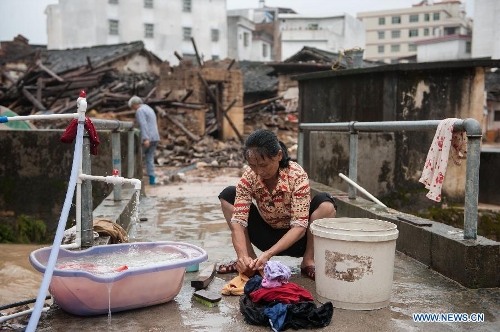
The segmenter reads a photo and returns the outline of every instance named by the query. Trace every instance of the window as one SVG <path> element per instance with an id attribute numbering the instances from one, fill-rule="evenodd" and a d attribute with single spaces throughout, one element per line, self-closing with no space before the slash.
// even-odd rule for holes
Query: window
<path id="1" fill-rule="evenodd" d="M 429 28 L 424 28 L 424 33 L 423 31 L 424 36 L 429 36 Z"/>
<path id="2" fill-rule="evenodd" d="M 117 4 L 120 2 L 117 0 L 108 0 L 108 3 L 111 4 Z"/>
<path id="3" fill-rule="evenodd" d="M 466 42 L 466 47 L 465 52 L 467 53 L 471 53 L 471 42 L 469 41 Z"/>
<path id="4" fill-rule="evenodd" d="M 400 45 L 398 44 L 394 44 L 396 45 L 391 45 L 391 52 L 399 52 L 400 50 Z"/>
<path id="5" fill-rule="evenodd" d="M 154 36 L 154 25 L 152 24 L 144 24 L 144 29 L 145 33 L 144 34 L 145 38 L 153 38 Z"/>
<path id="6" fill-rule="evenodd" d="M 109 30 L 109 34 L 112 35 L 118 35 L 119 33 L 119 21 L 117 20 L 108 20 Z"/>
<path id="7" fill-rule="evenodd" d="M 391 20 L 392 24 L 400 24 L 401 22 L 401 17 L 399 16 L 393 16 Z"/>
<path id="8" fill-rule="evenodd" d="M 153 0 L 144 0 L 144 8 L 153 8 Z"/>
<path id="9" fill-rule="evenodd" d="M 214 42 L 218 42 L 219 40 L 219 30 L 217 29 L 211 29 L 211 40 Z"/>
<path id="10" fill-rule="evenodd" d="M 391 38 L 395 39 L 396 38 L 400 38 L 400 30 L 394 30 L 392 31 L 391 32 Z"/>
<path id="11" fill-rule="evenodd" d="M 500 121 L 500 110 L 495 110 L 494 113 L 494 117 L 493 121 L 498 122 L 496 121 Z"/>
<path id="12" fill-rule="evenodd" d="M 437 13 L 433 13 L 433 20 L 435 21 L 440 20 L 440 14 L 438 11 Z"/>
<path id="13" fill-rule="evenodd" d="M 417 48 L 416 44 L 408 44 L 408 50 L 409 52 L 413 52 L 417 51 Z"/>
<path id="14" fill-rule="evenodd" d="M 447 35 L 452 35 L 456 34 L 456 31 L 459 31 L 459 28 L 451 27 L 445 27 L 444 29 L 444 33 L 445 37 Z"/>
<path id="15" fill-rule="evenodd" d="M 216 61 L 220 60 L 220 57 L 217 55 L 212 55 L 212 60 Z"/>
<path id="16" fill-rule="evenodd" d="M 385 39 L 385 31 L 378 31 L 378 39 Z"/>
<path id="17" fill-rule="evenodd" d="M 426 13 L 425 15 L 424 13 L 424 21 L 430 21 L 430 14 Z"/>
<path id="18" fill-rule="evenodd" d="M 183 30 L 183 40 L 187 41 L 191 39 L 191 37 L 192 29 L 188 27 L 184 27 Z"/>
<path id="19" fill-rule="evenodd" d="M 384 53 L 385 51 L 385 46 L 383 45 L 379 45 L 378 48 L 378 53 Z"/>
<path id="20" fill-rule="evenodd" d="M 183 12 L 191 12 L 191 0 L 183 0 Z"/>
<path id="21" fill-rule="evenodd" d="M 417 14 L 413 14 L 409 16 L 409 21 L 412 22 L 418 22 L 419 20 L 419 15 Z"/>
<path id="22" fill-rule="evenodd" d="M 245 32 L 243 34 L 243 42 L 244 46 L 249 46 L 249 33 Z"/>
<path id="23" fill-rule="evenodd" d="M 385 17 L 380 17 L 378 20 L 378 24 L 381 25 L 385 25 Z"/>
<path id="24" fill-rule="evenodd" d="M 312 23 L 308 24 L 308 30 L 318 30 L 319 26 L 317 23 Z"/>
<path id="25" fill-rule="evenodd" d="M 262 47 L 262 55 L 265 59 L 268 55 L 268 46 L 267 44 L 263 44 Z"/>
<path id="26" fill-rule="evenodd" d="M 409 37 L 417 37 L 418 35 L 418 29 L 410 29 L 409 32 Z"/>

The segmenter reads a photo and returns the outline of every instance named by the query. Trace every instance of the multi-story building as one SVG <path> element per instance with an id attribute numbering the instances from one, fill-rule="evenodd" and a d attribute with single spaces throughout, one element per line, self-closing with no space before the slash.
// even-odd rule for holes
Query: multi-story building
<path id="1" fill-rule="evenodd" d="M 431 1 L 425 0 L 409 8 L 357 13 L 357 17 L 364 22 L 366 30 L 366 39 L 365 60 L 382 61 L 389 63 L 395 63 L 416 57 L 417 52 L 417 42 L 429 39 L 453 35 L 472 35 L 472 20 L 468 19 L 460 1 L 456 0 L 437 2 L 431 3 Z"/>
<path id="2" fill-rule="evenodd" d="M 305 46 L 313 47 L 331 52 L 338 52 L 346 49 L 357 48 L 365 48 L 365 28 L 363 22 L 347 14 L 338 15 L 336 16 L 318 17 L 304 16 L 296 14 L 279 14 L 280 23 L 282 59 L 286 59 L 298 52 Z"/>
<path id="3" fill-rule="evenodd" d="M 362 22 L 347 14 L 323 17 L 309 16 L 303 16 L 288 8 L 263 7 L 255 9 L 242 9 L 228 11 L 229 49 L 229 54 L 234 54 L 234 58 L 242 60 L 263 61 L 273 61 L 277 62 L 285 60 L 303 49 L 303 47 L 313 47 L 327 51 L 334 52 L 356 47 L 364 48 L 365 44 L 364 26 Z M 254 23 L 254 31 L 250 27 L 250 22 Z"/>
<path id="4" fill-rule="evenodd" d="M 286 13 L 297 13 L 290 8 L 266 7 L 264 1 L 260 1 L 260 7 L 249 9 L 236 9 L 227 11 L 228 19 L 228 42 L 229 48 L 228 52 L 229 56 L 239 60 L 264 61 L 281 61 L 281 44 L 279 15 Z"/>
<path id="5" fill-rule="evenodd" d="M 474 23 L 472 52 L 472 56 L 475 58 L 491 57 L 493 59 L 500 59 L 500 1 L 496 0 L 476 0 L 474 4 Z"/>
<path id="6" fill-rule="evenodd" d="M 59 0 L 59 4 L 48 6 L 46 10 L 47 18 L 48 49 L 60 49 L 86 47 L 98 45 L 115 44 L 142 40 L 146 48 L 162 59 L 174 64 L 179 62 L 176 54 L 186 57 L 195 56 L 195 46 L 200 56 L 205 60 L 226 58 L 228 49 L 226 5 L 226 0 L 95 0 L 85 1 Z"/>

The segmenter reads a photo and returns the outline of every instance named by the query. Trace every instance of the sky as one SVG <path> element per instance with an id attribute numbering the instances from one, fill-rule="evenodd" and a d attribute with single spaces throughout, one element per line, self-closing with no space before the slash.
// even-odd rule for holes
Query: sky
<path id="1" fill-rule="evenodd" d="M 50 4 L 57 4 L 59 0 L 0 0 L 0 13 L 2 13 L 2 19 L 0 19 L 0 41 L 10 41 L 20 33 L 28 39 L 30 44 L 47 44 L 45 7 Z M 265 0 L 265 5 L 269 7 L 279 7 L 290 8 L 303 15 L 314 16 L 326 16 L 346 13 L 356 17 L 356 12 L 373 11 L 391 9 L 408 8 L 422 0 Z M 260 0 L 227 0 L 227 9 L 252 8 L 258 8 Z M 474 0 L 461 0 L 466 5 L 467 17 L 473 17 Z"/>

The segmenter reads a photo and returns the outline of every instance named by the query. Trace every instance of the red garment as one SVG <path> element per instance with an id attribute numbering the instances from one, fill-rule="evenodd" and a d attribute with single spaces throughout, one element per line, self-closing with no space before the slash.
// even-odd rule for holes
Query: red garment
<path id="1" fill-rule="evenodd" d="M 89 117 L 85 117 L 85 123 L 84 127 L 87 131 L 89 135 L 90 143 L 90 152 L 93 156 L 98 154 L 98 146 L 100 143 L 97 133 L 93 124 Z M 72 143 L 76 136 L 77 131 L 78 119 L 73 119 L 68 126 L 65 131 L 62 135 L 60 139 L 62 143 Z"/>
<path id="2" fill-rule="evenodd" d="M 314 301 L 312 294 L 306 289 L 293 282 L 289 282 L 280 286 L 272 288 L 261 288 L 249 294 L 253 302 L 256 303 L 260 301 L 271 302 L 276 300 L 284 304 L 294 304 L 299 302 L 310 301 Z"/>

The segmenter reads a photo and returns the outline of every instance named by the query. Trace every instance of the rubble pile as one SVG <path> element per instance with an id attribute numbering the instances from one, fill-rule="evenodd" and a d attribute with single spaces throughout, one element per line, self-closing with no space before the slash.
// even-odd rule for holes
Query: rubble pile
<path id="1" fill-rule="evenodd" d="M 235 138 L 220 140 L 210 135 L 204 135 L 200 139 L 195 141 L 181 131 L 179 127 L 167 122 L 165 127 L 160 127 L 160 131 L 161 141 L 156 151 L 156 155 L 155 159 L 158 165 L 163 166 L 171 166 L 180 167 L 201 162 L 205 165 L 231 167 L 241 166 L 243 162 L 243 156 L 241 152 L 242 142 Z M 285 144 L 289 150 L 291 157 L 295 155 L 297 147 L 297 130 L 298 126 L 294 116 L 281 111 L 270 112 L 268 108 L 266 107 L 252 112 L 245 112 L 245 128 L 244 135 L 245 137 L 253 131 L 259 129 L 268 129 L 274 131 Z M 181 123 L 187 122 L 190 120 L 184 116 L 180 115 L 175 118 Z"/>
<path id="2" fill-rule="evenodd" d="M 72 113 L 76 111 L 76 100 L 80 90 L 86 90 L 87 106 L 87 117 L 92 118 L 134 121 L 134 111 L 130 110 L 127 104 L 131 96 L 138 95 L 157 112 L 161 140 L 157 150 L 155 159 L 158 165 L 178 167 L 200 163 L 215 167 L 237 167 L 242 165 L 241 145 L 245 137 L 256 129 L 265 128 L 275 131 L 293 156 L 297 141 L 296 98 L 276 97 L 276 81 L 261 73 L 250 79 L 245 80 L 233 60 L 201 62 L 197 64 L 182 59 L 179 67 L 171 67 L 147 52 L 142 42 L 114 45 L 106 45 L 89 48 L 61 50 L 34 50 L 21 35 L 12 42 L 3 43 L 0 55 L 0 104 L 19 115 Z M 229 118 L 228 114 L 242 114 L 243 131 L 234 138 L 219 139 L 224 129 L 221 121 L 226 117 L 234 129 L 234 125 Z M 252 90 L 254 102 L 243 106 L 245 89 L 241 84 L 241 80 L 252 83 L 261 89 L 261 80 L 272 81 L 266 91 Z M 70 121 L 64 119 L 55 121 L 30 121 L 38 129 L 65 129 Z M 147 57 L 150 68 L 140 74 L 129 67 Z M 160 67 L 165 70 L 156 71 Z"/>

